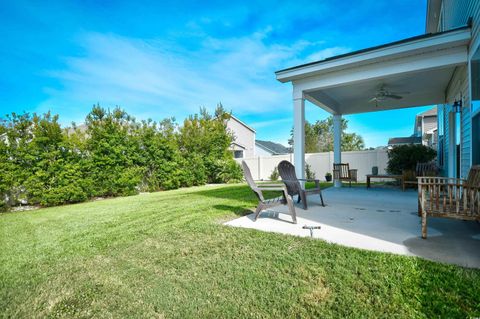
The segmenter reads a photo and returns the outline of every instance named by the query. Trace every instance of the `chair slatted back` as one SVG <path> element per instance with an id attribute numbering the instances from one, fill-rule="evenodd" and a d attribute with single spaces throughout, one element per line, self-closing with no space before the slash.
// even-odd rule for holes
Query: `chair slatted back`
<path id="1" fill-rule="evenodd" d="M 252 190 L 256 195 L 259 200 L 259 201 L 263 202 L 264 200 L 263 194 L 260 189 L 259 190 L 253 178 L 250 170 L 248 166 L 245 161 L 242 161 L 242 167 L 244 174 L 245 179 L 247 183 Z"/>
<path id="2" fill-rule="evenodd" d="M 470 187 L 475 187 L 479 188 L 480 186 L 480 165 L 473 165 L 470 170 L 466 181 L 465 186 Z"/>
<path id="3" fill-rule="evenodd" d="M 427 162 L 423 163 L 417 163 L 415 173 L 417 177 L 428 176 L 436 176 L 438 172 L 438 169 L 435 163 L 433 162 Z"/>
<path id="4" fill-rule="evenodd" d="M 301 187 L 295 172 L 295 168 L 293 164 L 288 161 L 284 160 L 279 163 L 278 168 L 279 174 L 287 188 L 288 194 L 292 196 L 297 194 L 301 191 Z"/>
<path id="5" fill-rule="evenodd" d="M 333 170 L 334 174 L 333 178 L 337 180 L 350 180 L 350 173 L 349 164 L 347 163 L 334 163 L 333 166 Z"/>

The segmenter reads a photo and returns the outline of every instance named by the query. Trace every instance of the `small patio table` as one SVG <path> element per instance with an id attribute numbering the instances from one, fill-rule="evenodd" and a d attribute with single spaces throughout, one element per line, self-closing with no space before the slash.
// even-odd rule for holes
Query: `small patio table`
<path id="1" fill-rule="evenodd" d="M 368 188 L 372 187 L 371 186 L 370 180 L 376 178 L 388 178 L 395 179 L 399 180 L 401 184 L 402 190 L 404 190 L 403 183 L 403 176 L 401 175 L 380 174 L 377 175 L 369 174 L 365 176 L 367 177 L 367 183 L 366 187 Z"/>

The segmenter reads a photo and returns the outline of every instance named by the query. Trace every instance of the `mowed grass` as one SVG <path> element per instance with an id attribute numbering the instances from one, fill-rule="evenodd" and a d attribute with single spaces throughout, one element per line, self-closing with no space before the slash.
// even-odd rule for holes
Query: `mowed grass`
<path id="1" fill-rule="evenodd" d="M 223 226 L 222 222 L 247 213 L 256 205 L 255 199 L 246 185 L 224 185 L 192 188 L 98 201 L 26 212 L 0 214 L 0 316 L 7 318 L 55 317 L 160 318 L 268 318 L 347 317 L 358 318 L 371 317 L 428 318 L 437 317 L 460 318 L 480 316 L 480 271 L 426 261 L 421 259 L 352 249 L 315 240 Z"/>

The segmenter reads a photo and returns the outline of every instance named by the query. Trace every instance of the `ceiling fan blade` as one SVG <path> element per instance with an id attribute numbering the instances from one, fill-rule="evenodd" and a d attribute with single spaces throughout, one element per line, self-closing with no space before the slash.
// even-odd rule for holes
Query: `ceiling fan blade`
<path id="1" fill-rule="evenodd" d="M 412 94 L 410 93 L 412 92 L 406 91 L 391 91 L 393 92 L 389 92 L 389 94 L 398 95 Z"/>
<path id="2" fill-rule="evenodd" d="M 384 96 L 388 98 L 396 99 L 399 100 L 397 99 L 402 99 L 403 97 L 398 95 L 392 94 L 388 94 Z"/>

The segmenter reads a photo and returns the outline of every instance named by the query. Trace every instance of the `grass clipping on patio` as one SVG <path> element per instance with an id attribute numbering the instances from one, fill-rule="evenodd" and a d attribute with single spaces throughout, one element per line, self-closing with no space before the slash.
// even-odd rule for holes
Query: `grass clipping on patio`
<path id="1" fill-rule="evenodd" d="M 416 258 L 358 250 L 331 244 L 321 241 L 223 226 L 220 222 L 243 214 L 256 203 L 251 192 L 244 184 L 190 188 L 25 212 L 0 214 L 0 317 L 28 318 L 33 317 L 159 317 L 171 318 L 208 317 L 214 318 L 345 317 L 459 317 L 480 317 L 480 271 L 436 263 Z"/>

